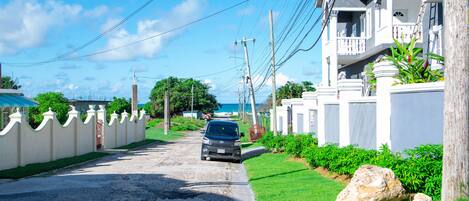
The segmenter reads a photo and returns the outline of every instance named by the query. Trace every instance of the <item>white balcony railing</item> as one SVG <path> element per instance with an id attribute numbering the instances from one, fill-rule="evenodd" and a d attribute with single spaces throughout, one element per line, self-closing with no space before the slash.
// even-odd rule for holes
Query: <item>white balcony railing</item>
<path id="1" fill-rule="evenodd" d="M 361 37 L 337 37 L 337 51 L 338 55 L 356 55 L 365 52 L 366 48 L 365 38 Z"/>
<path id="2" fill-rule="evenodd" d="M 396 39 L 401 42 L 410 42 L 411 39 L 413 35 L 413 32 L 416 31 L 415 35 L 417 39 L 417 41 L 421 41 L 422 39 L 422 31 L 421 26 L 419 29 L 415 29 L 417 28 L 415 23 L 406 23 L 404 24 L 394 24 L 392 30 L 392 34 L 394 39 Z"/>

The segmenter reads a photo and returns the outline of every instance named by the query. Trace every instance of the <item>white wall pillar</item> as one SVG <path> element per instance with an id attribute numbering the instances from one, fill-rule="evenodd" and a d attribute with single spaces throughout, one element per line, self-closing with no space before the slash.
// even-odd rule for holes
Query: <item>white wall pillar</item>
<path id="1" fill-rule="evenodd" d="M 89 110 L 87 110 L 87 118 L 91 118 L 92 119 L 88 122 L 92 124 L 92 133 L 91 131 L 92 139 L 93 151 L 95 151 L 97 150 L 96 139 L 96 116 L 95 105 L 89 105 Z"/>
<path id="2" fill-rule="evenodd" d="M 124 111 L 121 115 L 121 120 L 124 124 L 125 136 L 125 145 L 129 144 L 128 139 L 128 128 L 127 130 L 128 124 L 128 114 L 124 109 Z"/>
<path id="3" fill-rule="evenodd" d="M 113 134 L 114 132 L 114 137 L 115 141 L 114 142 L 114 146 L 111 148 L 114 148 L 118 146 L 118 139 L 119 133 L 118 135 L 119 121 L 119 115 L 116 113 L 114 111 L 112 115 L 111 113 L 111 117 L 110 122 L 113 122 L 112 126 L 114 127 L 112 129 L 114 130 Z"/>
<path id="4" fill-rule="evenodd" d="M 346 146 L 350 145 L 350 126 L 349 121 L 350 123 L 349 112 L 349 100 L 354 98 L 358 98 L 362 96 L 363 83 L 361 79 L 343 79 L 338 81 L 339 105 L 339 146 Z"/>
<path id="5" fill-rule="evenodd" d="M 75 106 L 71 105 L 70 104 L 71 109 L 68 113 L 69 118 L 73 118 L 72 123 L 73 128 L 74 146 L 74 156 L 77 156 L 79 152 L 78 147 L 78 130 L 77 125 L 79 116 L 79 112 L 76 110 Z"/>
<path id="6" fill-rule="evenodd" d="M 50 161 L 52 161 L 56 159 L 55 147 L 55 143 L 54 126 L 55 113 L 52 111 L 50 107 L 49 106 L 49 110 L 47 112 L 43 113 L 43 122 L 45 121 L 49 121 L 51 122 L 47 125 L 50 125 L 50 147 Z"/>
<path id="7" fill-rule="evenodd" d="M 23 144 L 24 146 L 23 139 L 24 139 L 21 130 L 21 124 L 22 122 L 26 122 L 19 108 L 16 108 L 16 112 L 10 115 L 9 116 L 10 122 L 16 122 L 18 123 L 17 130 L 17 135 L 18 139 L 17 150 L 18 155 L 17 156 L 17 166 L 23 166 L 27 164 L 24 161 L 23 150 Z"/>
<path id="8" fill-rule="evenodd" d="M 329 52 L 330 57 L 329 61 L 330 73 L 329 71 L 330 81 L 330 86 L 334 87 L 337 86 L 338 63 L 337 46 L 337 19 L 338 11 L 333 10 L 330 15 L 330 21 L 329 26 L 330 24 L 330 36 L 329 47 L 330 45 Z"/>
<path id="9" fill-rule="evenodd" d="M 374 69 L 375 76 L 377 80 L 376 103 L 376 122 L 377 120 L 376 129 L 376 140 L 376 144 L 378 150 L 383 144 L 387 144 L 390 149 L 392 145 L 390 140 L 391 110 L 391 106 L 390 87 L 397 81 L 394 77 L 398 74 L 398 70 L 391 62 L 386 61 L 375 64 Z"/>
<path id="10" fill-rule="evenodd" d="M 318 131 L 317 135 L 318 139 L 318 142 L 320 146 L 324 145 L 326 140 L 325 125 L 325 111 L 324 102 L 334 100 L 336 100 L 337 96 L 337 92 L 336 88 L 323 86 L 324 87 L 318 87 L 317 90 L 318 111 Z"/>

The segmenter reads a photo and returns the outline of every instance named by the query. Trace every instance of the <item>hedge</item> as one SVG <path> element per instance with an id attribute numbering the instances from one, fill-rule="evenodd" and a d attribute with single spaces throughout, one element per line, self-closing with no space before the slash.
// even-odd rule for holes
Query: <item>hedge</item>
<path id="1" fill-rule="evenodd" d="M 407 150 L 402 153 L 393 153 L 386 145 L 382 146 L 380 150 L 368 150 L 352 146 L 340 147 L 333 145 L 318 146 L 317 139 L 309 135 L 299 135 L 275 136 L 271 133 L 267 133 L 261 138 L 260 142 L 269 150 L 283 151 L 292 156 L 304 158 L 312 167 L 322 167 L 327 169 L 332 172 L 345 175 L 352 176 L 359 167 L 366 164 L 375 165 L 393 170 L 396 175 L 400 180 L 404 188 L 410 193 L 416 193 L 421 192 L 433 197 L 436 201 L 440 199 L 442 175 L 442 158 L 443 150 L 442 145 L 425 145 L 412 149 Z"/>

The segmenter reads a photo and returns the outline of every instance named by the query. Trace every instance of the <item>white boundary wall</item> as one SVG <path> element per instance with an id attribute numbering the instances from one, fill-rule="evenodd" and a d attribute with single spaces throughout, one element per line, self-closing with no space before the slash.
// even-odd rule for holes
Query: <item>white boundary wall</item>
<path id="1" fill-rule="evenodd" d="M 83 123 L 79 117 L 79 111 L 78 113 L 72 105 L 72 109 L 68 114 L 68 118 L 63 126 L 58 121 L 55 113 L 50 110 L 44 114 L 44 118 L 40 125 L 35 129 L 31 128 L 24 115 L 18 111 L 10 115 L 10 122 L 0 133 L 0 170 L 8 169 L 35 163 L 42 163 L 64 158 L 76 156 L 96 151 L 96 128 L 97 120 L 104 122 L 102 127 L 103 141 L 104 148 L 112 148 L 144 140 L 145 138 L 145 128 L 146 116 L 142 109 L 140 117 L 132 116 L 129 121 L 127 112 L 123 113 L 120 122 L 117 114 L 113 114 L 111 120 L 110 124 L 106 123 L 104 106 L 100 106 L 100 110 L 96 111 L 92 105 L 87 112 L 87 118 Z M 122 139 L 117 142 L 116 139 Z"/>
<path id="2" fill-rule="evenodd" d="M 282 133 L 285 135 L 290 133 L 297 134 L 298 122 L 297 115 L 302 113 L 304 118 L 303 127 L 305 133 L 309 133 L 310 118 L 309 111 L 317 110 L 317 132 L 318 142 L 320 146 L 330 143 L 337 143 L 341 146 L 355 145 L 367 149 L 378 149 L 385 144 L 393 151 L 400 151 L 425 144 L 438 144 L 442 142 L 443 106 L 442 99 L 444 91 L 444 82 L 399 85 L 395 77 L 399 71 L 390 62 L 380 62 L 375 65 L 374 71 L 376 78 L 376 96 L 368 97 L 362 96 L 363 80 L 355 79 L 345 79 L 337 81 L 337 87 L 328 87 L 322 86 L 318 87 L 316 92 L 304 92 L 302 99 L 284 99 L 278 113 L 277 119 L 283 121 Z M 291 132 L 288 131 L 288 118 L 291 118 Z M 431 122 L 430 126 L 425 124 Z M 426 116 L 421 117 L 422 113 Z"/>

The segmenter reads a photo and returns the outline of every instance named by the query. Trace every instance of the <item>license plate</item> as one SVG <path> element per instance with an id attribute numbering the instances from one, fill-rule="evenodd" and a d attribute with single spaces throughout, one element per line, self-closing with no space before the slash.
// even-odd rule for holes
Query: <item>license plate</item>
<path id="1" fill-rule="evenodd" d="M 224 154 L 225 153 L 225 149 L 217 149 L 217 153 Z"/>

